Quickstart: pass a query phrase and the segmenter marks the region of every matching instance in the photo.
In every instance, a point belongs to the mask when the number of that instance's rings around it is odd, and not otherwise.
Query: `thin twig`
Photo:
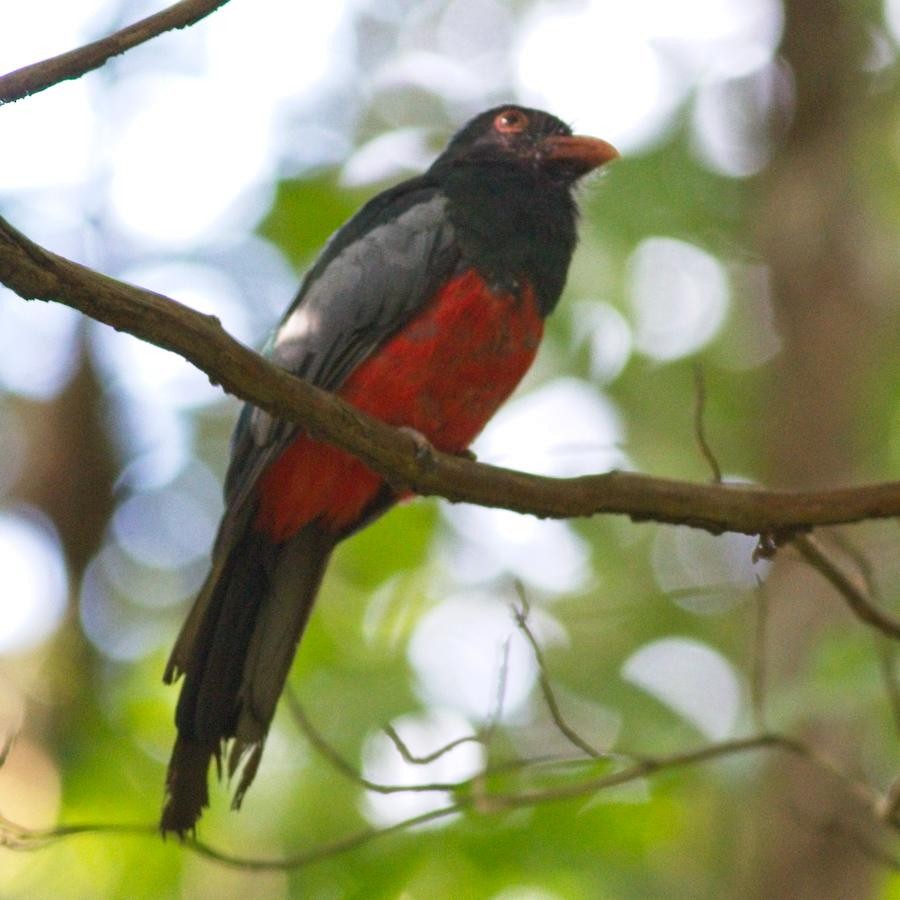
[[[782,745],[779,736],[770,734],[762,734],[747,738],[735,739],[702,747],[696,750],[677,753],[665,756],[644,758],[615,772],[578,782],[524,791],[514,794],[495,794],[490,797],[495,809],[513,808],[569,799],[590,794],[649,776],[664,770],[671,770],[750,750]]]
[[[482,735],[483,742],[487,745],[502,720],[508,682],[509,664],[512,640],[509,634],[504,641],[501,652],[500,666],[499,667],[494,707],[491,713],[486,726],[483,730]]]
[[[714,483],[722,484],[722,472],[717,459],[706,437],[705,430],[705,413],[706,395],[704,374],[702,366],[696,362],[693,368],[695,388],[694,429],[697,442],[702,455],[710,467]]]
[[[66,80],[75,79],[103,65],[110,59],[167,31],[193,25],[225,4],[229,0],[182,0],[172,6],[99,40],[48,59],[28,65],[0,77],[0,105],[18,100]]]
[[[900,736],[900,680],[897,669],[898,654],[894,645],[884,635],[875,635],[875,641],[880,671],[896,731]],[[864,583],[869,599],[879,607],[884,603],[878,582],[870,559],[840,529],[829,532],[830,538],[855,565]]]
[[[734,739],[702,747],[696,750],[671,754],[666,756],[644,758],[616,772],[579,782],[506,795],[496,794],[490,798],[496,808],[513,808],[581,796],[648,776],[664,770],[668,771],[744,751],[769,747],[780,748],[804,759],[840,782],[848,792],[857,797],[874,816],[884,821],[880,813],[885,799],[868,785],[851,778],[829,759],[802,741],[775,733],[764,732],[750,737]],[[896,823],[884,822],[899,829]]]
[[[575,731],[564,719],[548,676],[542,651],[528,623],[529,607],[523,585],[517,581],[516,590],[519,596],[521,607],[512,606],[513,615],[516,623],[531,647],[538,669],[539,684],[546,704],[555,725],[571,744],[592,758],[607,758],[609,755],[594,748]]]
[[[854,844],[863,855],[872,861],[892,871],[900,871],[900,859],[861,835],[857,830],[846,825],[841,825],[836,830]]]
[[[388,785],[371,781],[364,776],[326,741],[308,719],[303,708],[291,687],[287,686],[284,693],[291,714],[300,729],[317,751],[345,776],[370,791],[382,794],[444,792],[457,790],[467,782],[435,782],[418,785]]]
[[[817,821],[809,814],[798,807],[795,803],[791,802],[790,806],[795,820],[809,831],[847,840],[858,851],[872,861],[891,870],[900,869],[900,861],[882,848],[874,844],[854,827],[836,818],[832,818],[825,822]]]
[[[879,661],[879,667],[892,716],[895,730],[900,737],[900,672],[898,672],[898,655],[896,647],[883,637],[877,635],[876,650]]]
[[[477,735],[462,736],[451,741],[428,754],[420,755],[414,754],[391,724],[387,724],[382,727],[384,734],[391,740],[401,757],[408,763],[414,765],[427,765],[459,746],[468,743],[477,743],[487,746],[501,719],[508,677],[508,666],[511,640],[507,639],[502,647],[495,705],[485,728]]]
[[[459,746],[468,743],[483,743],[482,737],[475,735],[462,736],[453,740],[430,753],[419,756],[412,753],[408,746],[390,724],[382,726],[382,731],[392,742],[399,753],[406,762],[415,765],[426,765],[433,762],[442,756]]]
[[[900,774],[891,783],[882,800],[878,807],[879,818],[885,823],[900,829]]]
[[[497,677],[497,694],[494,707],[485,727],[480,734],[472,734],[457,738],[428,753],[418,756],[409,749],[409,745],[400,736],[394,726],[389,723],[380,729],[385,733],[404,760],[414,766],[426,766],[463,744],[479,744],[488,745],[503,715],[503,703],[506,692],[506,686],[509,669],[509,653],[510,643],[508,639],[503,644],[500,660],[500,670]]]
[[[791,541],[806,561],[833,585],[845,600],[852,611],[861,620],[873,626],[883,633],[896,639],[900,637],[900,622],[875,606],[858,585],[831,560],[819,542],[810,535],[797,535]]]
[[[853,796],[873,815],[880,819],[879,812],[884,800],[883,796],[870,785],[852,776],[830,758],[803,740],[782,735],[773,735],[778,744],[785,749],[806,760],[842,784],[847,793]]]
[[[756,603],[756,611],[754,627],[750,690],[751,694],[751,706],[754,725],[758,730],[766,730],[767,650],[768,600],[762,580],[757,576]]]
[[[14,731],[5,735],[0,746],[0,768],[5,764],[18,736],[18,732]]]
[[[840,529],[833,529],[828,532],[829,539],[855,564],[869,594],[875,601],[880,600],[880,592],[871,561],[861,549]]]
[[[191,852],[229,867],[255,871],[299,869],[324,859],[339,855],[377,839],[458,813],[464,804],[456,803],[409,818],[389,826],[363,829],[345,837],[310,850],[277,859],[246,857],[222,851],[191,836],[180,839],[180,845]],[[136,825],[109,823],[88,823],[67,825],[45,830],[28,829],[0,816],[0,844],[14,850],[37,850],[66,838],[90,835],[133,836],[158,838],[159,830],[157,825]]]

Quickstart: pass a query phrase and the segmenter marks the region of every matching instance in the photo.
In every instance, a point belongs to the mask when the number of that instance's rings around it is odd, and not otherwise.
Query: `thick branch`
[[[507,470],[436,452],[422,454],[420,445],[408,435],[355,410],[337,398],[295,378],[231,338],[214,317],[203,315],[161,295],[120,282],[42,249],[0,218],[0,281],[24,298],[61,302],[106,324],[178,354],[198,367],[226,390],[278,416],[303,424],[309,432],[356,455],[394,484],[407,486],[417,493],[552,518],[569,518],[605,513],[629,515],[632,519],[686,525],[716,533],[728,532],[789,534],[817,526],[900,516],[900,482],[805,492],[769,490],[742,485],[695,484],[623,472],[568,478],[551,478]]]
[[[99,40],[51,58],[26,66],[0,77],[0,105],[18,100],[46,89],[62,81],[77,78],[105,64],[109,59],[126,51],[167,31],[192,25],[225,4],[229,0],[182,0],[172,6]]]

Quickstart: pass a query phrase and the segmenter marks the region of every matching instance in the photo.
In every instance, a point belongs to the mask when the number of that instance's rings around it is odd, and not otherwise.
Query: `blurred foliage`
[[[327,177],[278,182],[272,207],[259,229],[262,235],[276,244],[295,265],[308,264],[332,233],[346,221],[368,197],[367,192],[342,189],[332,173]]]
[[[381,837],[305,866],[264,872],[225,866],[153,837],[95,833],[56,841],[35,853],[1,851],[0,892],[4,897],[233,897],[494,898],[498,899],[807,896],[807,874],[780,830],[797,829],[815,840],[833,824],[816,791],[799,798],[781,795],[770,779],[779,753],[759,751],[662,773],[613,790],[496,813],[476,802],[450,819]],[[706,389],[705,431],[728,477],[780,484],[783,463],[772,449],[772,433],[801,427],[771,415],[786,378],[777,353],[760,350],[778,331],[778,301],[758,246],[769,172],[734,178],[713,170],[696,151],[689,97],[671,130],[584,189],[580,248],[566,293],[522,396],[564,375],[577,378],[612,404],[623,425],[621,450],[635,469],[673,478],[709,479],[694,433],[695,363],[702,366]],[[723,709],[721,737],[754,733],[750,685],[761,662],[753,641],[765,597],[767,725],[778,732],[803,736],[849,771],[882,790],[898,772],[898,730],[876,636],[853,618],[821,580],[785,548],[759,588],[746,574],[752,541],[732,552],[723,537],[697,547],[667,541],[665,527],[600,518],[571,523],[565,540],[586,552],[588,574],[561,593],[525,582],[550,681],[567,716],[587,740],[614,752],[656,755],[693,749],[713,739],[701,729],[703,708],[725,697],[723,684],[692,683],[694,716],[623,674],[634,653],[664,638],[691,640],[709,648],[736,686],[732,724]],[[53,637],[9,654],[0,673],[0,706],[25,723],[0,778],[0,811],[22,825],[39,828],[70,823],[151,823],[159,814],[176,692],[160,684],[166,654],[205,562],[192,556],[171,567],[133,558],[125,568],[121,619],[94,623],[71,557],[71,607]],[[472,603],[471,646],[483,654],[480,611],[513,603],[516,566],[478,581],[459,559],[493,551],[480,534],[459,535],[435,500],[416,500],[397,509],[337,551],[292,674],[292,687],[321,736],[350,764],[364,770],[381,726],[441,706],[408,651],[420,624],[452,595]],[[853,187],[880,243],[864,259],[893,290],[859,315],[872,318],[861,395],[845,432],[828,437],[852,447],[852,465],[833,481],[895,479],[900,468],[900,292],[895,281],[900,203],[900,62],[873,3],[851,13],[889,45],[852,148]],[[258,778],[239,815],[229,811],[225,788],[216,785],[199,837],[222,852],[259,860],[313,851],[370,827],[364,790],[314,748],[282,703]],[[651,237],[671,238],[715,258],[731,291],[726,317],[711,339],[670,360],[629,348],[620,372],[600,378],[584,307],[611,306],[637,335],[633,253]],[[109,437],[89,458],[36,452],[41,442],[71,446],[65,430],[49,436],[29,425],[35,403],[49,419],[67,396],[28,401],[11,390],[0,398],[0,445],[27,445],[19,472],[0,482],[3,503],[49,506],[27,478],[30,470],[51,494],[77,489],[80,472],[114,461],[115,478],[105,487],[118,504],[165,475],[141,476],[121,398],[107,384],[97,388]],[[271,203],[246,241],[267,240],[298,270],[309,263],[330,234],[381,185],[344,188],[337,163],[270,183]],[[491,764],[575,751],[563,740],[543,701],[527,651],[510,663],[531,668],[529,698],[500,721],[485,752]],[[233,403],[177,410],[188,454],[202,474],[224,472]],[[840,847],[864,871],[857,896],[900,897],[900,877],[868,854],[866,846],[898,855],[896,838],[874,828],[859,811]],[[847,528],[843,535],[872,567],[880,602],[897,612],[900,581],[897,522]],[[589,759],[574,770],[547,767],[491,777],[489,788],[504,793],[595,777],[619,764]],[[367,133],[391,130],[403,99],[388,91],[357,100]],[[497,683],[485,683],[483,713],[455,710],[472,733],[488,727]],[[357,25],[380,48],[400,26],[360,15]],[[441,109],[453,121],[452,107],[418,85],[408,88],[411,108]],[[101,625],[136,642],[117,656],[93,635]],[[840,780],[816,769],[811,776],[825,795],[849,793]],[[817,365],[856,379],[855,362],[822,356]],[[333,96],[316,114],[341,120],[347,106]],[[94,550],[116,544],[110,525],[87,540]],[[80,521],[54,521],[67,550]],[[211,520],[218,512],[199,487],[196,501]],[[781,884],[766,878],[793,868],[797,882]],[[207,263],[226,256],[224,243],[198,258]],[[549,570],[561,544],[527,551],[546,554]],[[424,755],[446,739],[435,731],[435,744],[410,748]],[[524,18],[531,5],[511,4],[511,15]],[[816,457],[821,447],[807,444],[796,453]],[[834,543],[843,566],[855,565]],[[462,651],[458,679],[466,682]]]

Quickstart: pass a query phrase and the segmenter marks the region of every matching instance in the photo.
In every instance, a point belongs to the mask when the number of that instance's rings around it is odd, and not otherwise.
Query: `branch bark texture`
[[[53,57],[26,66],[0,77],[0,105],[18,100],[46,89],[62,81],[74,79],[102,66],[110,59],[167,31],[191,26],[225,4],[229,0],[184,0],[99,40]]]

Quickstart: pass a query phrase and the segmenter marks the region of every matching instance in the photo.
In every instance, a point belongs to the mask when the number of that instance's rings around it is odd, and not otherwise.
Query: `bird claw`
[[[415,449],[414,452],[416,461],[425,468],[433,468],[435,464],[434,449],[432,445],[424,435],[416,429],[406,426],[400,426],[399,430],[405,434],[412,440]]]

